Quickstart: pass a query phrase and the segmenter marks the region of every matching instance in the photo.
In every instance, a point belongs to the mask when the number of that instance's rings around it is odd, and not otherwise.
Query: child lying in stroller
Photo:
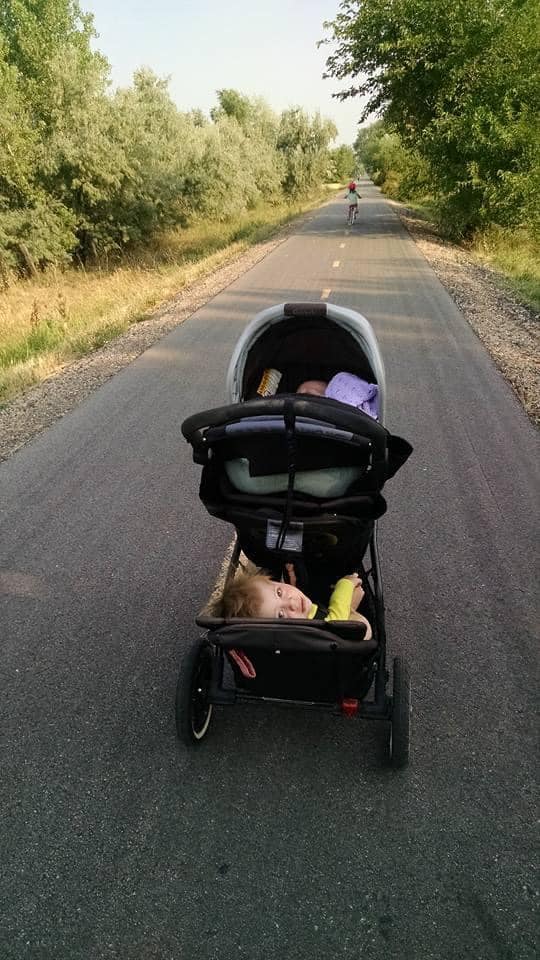
[[[217,604],[215,615],[225,618],[267,618],[339,621],[354,620],[364,624],[366,629],[362,639],[367,640],[371,639],[372,633],[371,626],[365,617],[356,611],[364,596],[364,590],[358,573],[353,573],[338,580],[331,594],[327,610],[312,602],[296,585],[296,576],[293,564],[285,564],[290,583],[271,580],[270,576],[261,572],[254,574],[242,574],[233,579],[226,587]]]
[[[329,382],[320,380],[308,380],[300,383],[296,390],[297,394],[325,397],[353,406],[366,413],[374,419],[378,419],[379,413],[378,395],[379,391],[377,384],[371,383],[351,373],[343,371],[334,375]],[[271,396],[276,393],[281,379],[281,372],[275,369],[266,369],[263,373],[257,392],[259,396],[266,397]]]
[[[316,380],[303,381],[297,388],[297,393],[330,398],[355,407],[377,420],[379,414],[378,405],[378,386],[348,372],[339,372],[329,382]]]

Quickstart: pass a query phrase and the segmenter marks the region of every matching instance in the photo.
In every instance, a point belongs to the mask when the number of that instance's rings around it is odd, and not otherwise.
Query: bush
[[[0,259],[5,268],[16,268],[21,272],[32,272],[34,268],[53,263],[59,264],[70,262],[72,249],[76,246],[75,219],[73,214],[57,201],[42,198],[29,207],[7,210],[0,213]]]

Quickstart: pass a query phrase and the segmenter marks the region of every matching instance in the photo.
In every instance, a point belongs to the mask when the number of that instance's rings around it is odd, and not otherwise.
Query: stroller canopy
[[[316,379],[328,381],[338,372],[347,371],[379,386],[379,421],[384,424],[385,400],[385,377],[383,361],[371,326],[365,317],[355,311],[326,302],[315,301],[298,303],[283,303],[263,310],[250,322],[238,340],[229,363],[226,385],[228,403],[234,403],[255,398],[263,369],[276,368],[282,375],[280,392],[294,393],[302,381]]]

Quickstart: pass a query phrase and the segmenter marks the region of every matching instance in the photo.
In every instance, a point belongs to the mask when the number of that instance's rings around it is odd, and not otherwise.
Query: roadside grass
[[[534,240],[526,229],[504,229],[494,225],[474,237],[470,249],[481,261],[488,264],[503,273],[510,287],[524,301],[540,312],[540,243]]]
[[[159,305],[170,299],[185,286],[212,273],[229,260],[256,243],[269,239],[276,230],[302,213],[319,205],[338,188],[337,184],[328,186],[311,200],[293,205],[261,205],[248,213],[224,223],[209,220],[198,222],[185,229],[166,232],[147,247],[132,251],[118,264],[108,265],[104,263],[89,269],[49,269],[37,280],[19,280],[7,286],[0,295],[0,404],[55,373],[67,363],[95,350],[123,332],[132,324],[147,318]]]
[[[501,274],[510,292],[514,293],[518,298],[536,310],[540,310],[540,245],[525,228],[505,228],[495,225],[491,225],[475,234],[470,242],[461,245],[481,262],[492,267]],[[436,207],[434,202],[427,198],[420,201],[405,201],[406,205],[441,236],[445,236],[441,226],[437,224]]]

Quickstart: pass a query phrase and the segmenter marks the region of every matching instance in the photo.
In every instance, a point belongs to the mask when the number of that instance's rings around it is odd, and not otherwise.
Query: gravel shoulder
[[[236,256],[212,274],[189,285],[148,319],[131,326],[128,331],[89,356],[67,365],[52,377],[13,400],[0,413],[0,460],[4,460],[58,419],[65,415],[97,388],[239,277],[289,237],[302,221],[310,217],[308,213],[281,229],[271,240],[259,244]],[[503,289],[503,281],[499,274],[479,264],[462,249],[442,240],[402,204],[389,200],[433,269],[512,386],[532,421],[540,423],[540,389],[539,376],[540,360],[538,314],[521,304]]]
[[[429,225],[403,204],[393,201],[389,201],[437,276],[490,354],[505,378],[510,383],[532,422],[538,425],[540,421],[540,335],[539,314],[516,299],[505,287],[504,277],[497,271],[481,264],[465,250],[440,238]]]

